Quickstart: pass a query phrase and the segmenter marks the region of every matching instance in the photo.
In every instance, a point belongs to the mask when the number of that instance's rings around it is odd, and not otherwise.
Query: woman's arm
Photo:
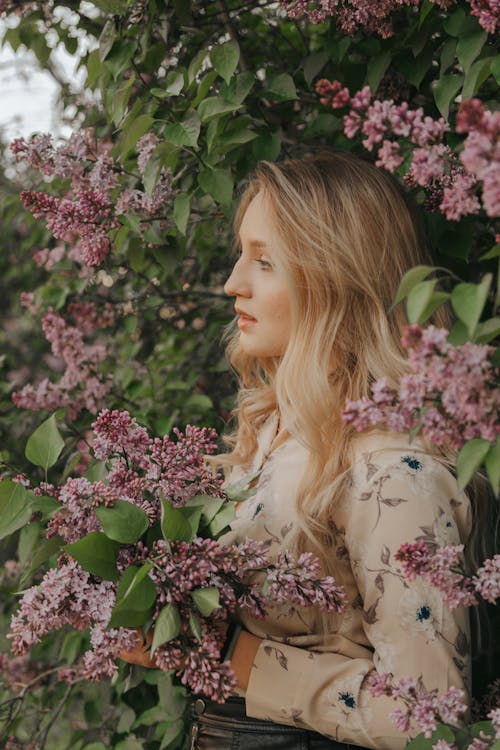
[[[393,726],[390,715],[399,704],[386,697],[372,697],[366,686],[366,677],[374,671],[392,673],[395,679],[420,676],[426,689],[443,692],[453,685],[467,691],[469,641],[467,612],[463,610],[450,611],[438,592],[418,581],[408,582],[403,576],[394,554],[402,543],[423,537],[433,544],[458,544],[462,542],[455,516],[460,504],[467,504],[466,496],[458,493],[456,482],[450,473],[433,458],[391,454],[391,460],[377,461],[360,467],[343,505],[342,523],[345,527],[345,541],[358,594],[350,604],[360,631],[350,633],[348,627],[343,627],[345,653],[311,651],[284,643],[267,640],[261,642],[255,656],[246,694],[247,714],[252,717],[305,726],[340,741],[389,750],[404,747],[408,738]],[[360,645],[368,640],[374,653]]]

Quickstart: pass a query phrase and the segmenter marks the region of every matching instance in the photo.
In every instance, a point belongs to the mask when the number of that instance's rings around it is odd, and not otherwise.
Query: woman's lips
[[[242,311],[236,310],[238,316],[238,320],[237,324],[239,329],[243,330],[249,327],[253,324],[257,322],[255,318],[244,313]]]

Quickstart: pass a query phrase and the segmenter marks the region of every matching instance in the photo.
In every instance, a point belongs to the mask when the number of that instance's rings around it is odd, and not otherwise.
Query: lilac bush
[[[152,658],[158,669],[175,670],[182,684],[217,701],[224,701],[236,685],[229,663],[220,660],[229,618],[238,609],[248,609],[254,617],[264,617],[269,602],[290,602],[303,607],[317,606],[322,611],[341,612],[346,597],[331,577],[322,577],[318,561],[306,552],[296,559],[288,552],[273,558],[266,543],[246,539],[242,544],[226,546],[215,538],[226,528],[234,506],[223,488],[221,475],[208,469],[204,457],[216,449],[216,432],[211,429],[188,426],[184,433],[175,429],[175,438],[153,438],[127,412],[103,410],[94,423],[93,453],[96,459],[107,463],[106,478],[92,481],[85,477],[71,477],[58,487],[45,482],[34,488],[26,477],[17,477],[15,482],[31,489],[35,497],[51,498],[54,503],[46,523],[46,539],[57,542],[57,565],[46,572],[41,581],[24,592],[8,633],[14,655],[23,656],[46,635],[65,628],[90,631],[90,645],[79,664],[64,674],[69,679],[101,680],[117,674],[119,654],[137,645],[137,626],[153,628]]]

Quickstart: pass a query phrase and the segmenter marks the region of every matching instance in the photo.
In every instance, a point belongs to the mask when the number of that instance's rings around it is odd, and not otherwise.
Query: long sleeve
[[[404,579],[394,554],[403,542],[423,538],[431,545],[460,544],[467,533],[469,507],[466,496],[458,491],[455,479],[437,460],[423,453],[390,449],[366,454],[353,466],[351,485],[335,516],[335,521],[352,576],[347,592],[350,600],[346,618],[330,651],[301,646],[300,639],[263,640],[255,659],[246,696],[247,715],[253,717],[306,727],[341,741],[384,750],[397,750],[404,747],[408,738],[393,727],[390,714],[398,706],[391,698],[372,697],[365,686],[366,676],[374,670],[392,673],[395,680],[408,676],[421,677],[426,688],[444,691],[453,685],[468,691],[468,613],[462,609],[450,611],[438,592],[418,580],[411,583]]]

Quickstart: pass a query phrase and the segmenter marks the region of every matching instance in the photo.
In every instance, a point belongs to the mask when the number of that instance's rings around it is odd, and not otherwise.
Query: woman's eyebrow
[[[266,242],[259,240],[254,239],[247,242],[248,246],[253,249],[265,249],[268,247]],[[240,235],[239,239],[240,245],[242,242],[241,236]]]

